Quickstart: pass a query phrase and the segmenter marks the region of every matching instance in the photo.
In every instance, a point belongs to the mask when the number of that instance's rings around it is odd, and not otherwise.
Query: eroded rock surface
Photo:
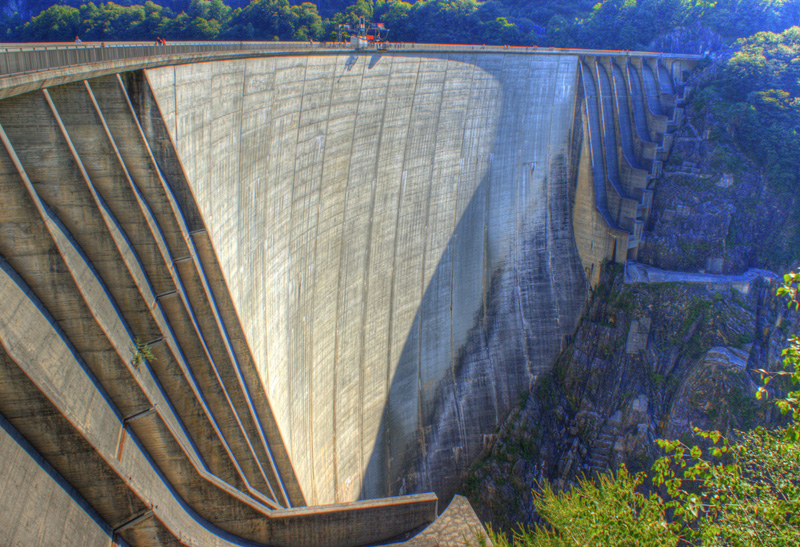
[[[797,314],[787,312],[784,302],[774,296],[776,283],[758,278],[746,295],[728,287],[717,291],[713,285],[663,284],[625,284],[619,266],[604,275],[590,308],[568,349],[562,354],[552,373],[542,376],[526,402],[508,420],[464,487],[479,515],[502,528],[511,528],[516,522],[533,523],[536,518],[530,491],[546,480],[561,488],[575,484],[580,477],[615,469],[623,463],[635,471],[647,468],[658,454],[655,438],[690,438],[691,426],[726,431],[776,422],[780,416],[770,403],[758,403],[753,395],[759,378],[753,369],[777,367],[787,337],[800,329]]]

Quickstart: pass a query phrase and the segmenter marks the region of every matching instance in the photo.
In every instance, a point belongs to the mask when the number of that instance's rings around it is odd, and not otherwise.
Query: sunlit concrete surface
[[[280,58],[198,64],[147,70],[148,78],[209,233],[278,422],[307,497],[316,502],[368,498],[440,487],[470,464],[482,446],[481,434],[493,432],[516,399],[548,365],[573,327],[587,293],[571,228],[568,168],[577,76],[576,56],[460,55],[383,55],[378,54]]]

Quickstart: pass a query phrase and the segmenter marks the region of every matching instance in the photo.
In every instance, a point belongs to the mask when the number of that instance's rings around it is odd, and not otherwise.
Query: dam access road
[[[15,545],[205,545],[346,546],[405,541],[407,545],[446,545],[481,528],[467,502],[458,496],[438,519],[438,499],[448,501],[512,407],[551,366],[577,325],[602,261],[635,258],[661,165],[671,146],[671,130],[681,122],[685,77],[697,58],[650,53],[385,43],[378,49],[355,49],[341,43],[185,43],[169,44],[6,44],[0,55],[0,543]]]

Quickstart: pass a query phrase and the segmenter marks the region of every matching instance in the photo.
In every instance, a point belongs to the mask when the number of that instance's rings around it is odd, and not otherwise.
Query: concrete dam
[[[685,76],[697,59],[654,54],[524,48],[388,45],[382,50],[354,50],[341,44],[186,44],[163,47],[118,44],[9,47],[0,61],[0,450],[0,530],[16,544],[155,545],[363,545],[404,540],[409,545],[434,545],[445,524],[436,499],[448,500],[508,413],[550,367],[573,333],[604,261],[635,257],[672,129],[681,121]]]

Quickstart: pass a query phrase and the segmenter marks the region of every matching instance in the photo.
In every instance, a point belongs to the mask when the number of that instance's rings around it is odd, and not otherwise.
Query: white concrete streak
[[[148,70],[148,76],[210,234],[265,387],[309,503],[324,503],[385,495],[403,471],[390,463],[422,445],[435,419],[437,388],[449,376],[481,309],[492,274],[515,264],[514,253],[532,223],[544,223],[548,204],[542,188],[552,156],[565,152],[572,115],[577,62],[575,57],[487,54],[282,57],[206,63]]]

